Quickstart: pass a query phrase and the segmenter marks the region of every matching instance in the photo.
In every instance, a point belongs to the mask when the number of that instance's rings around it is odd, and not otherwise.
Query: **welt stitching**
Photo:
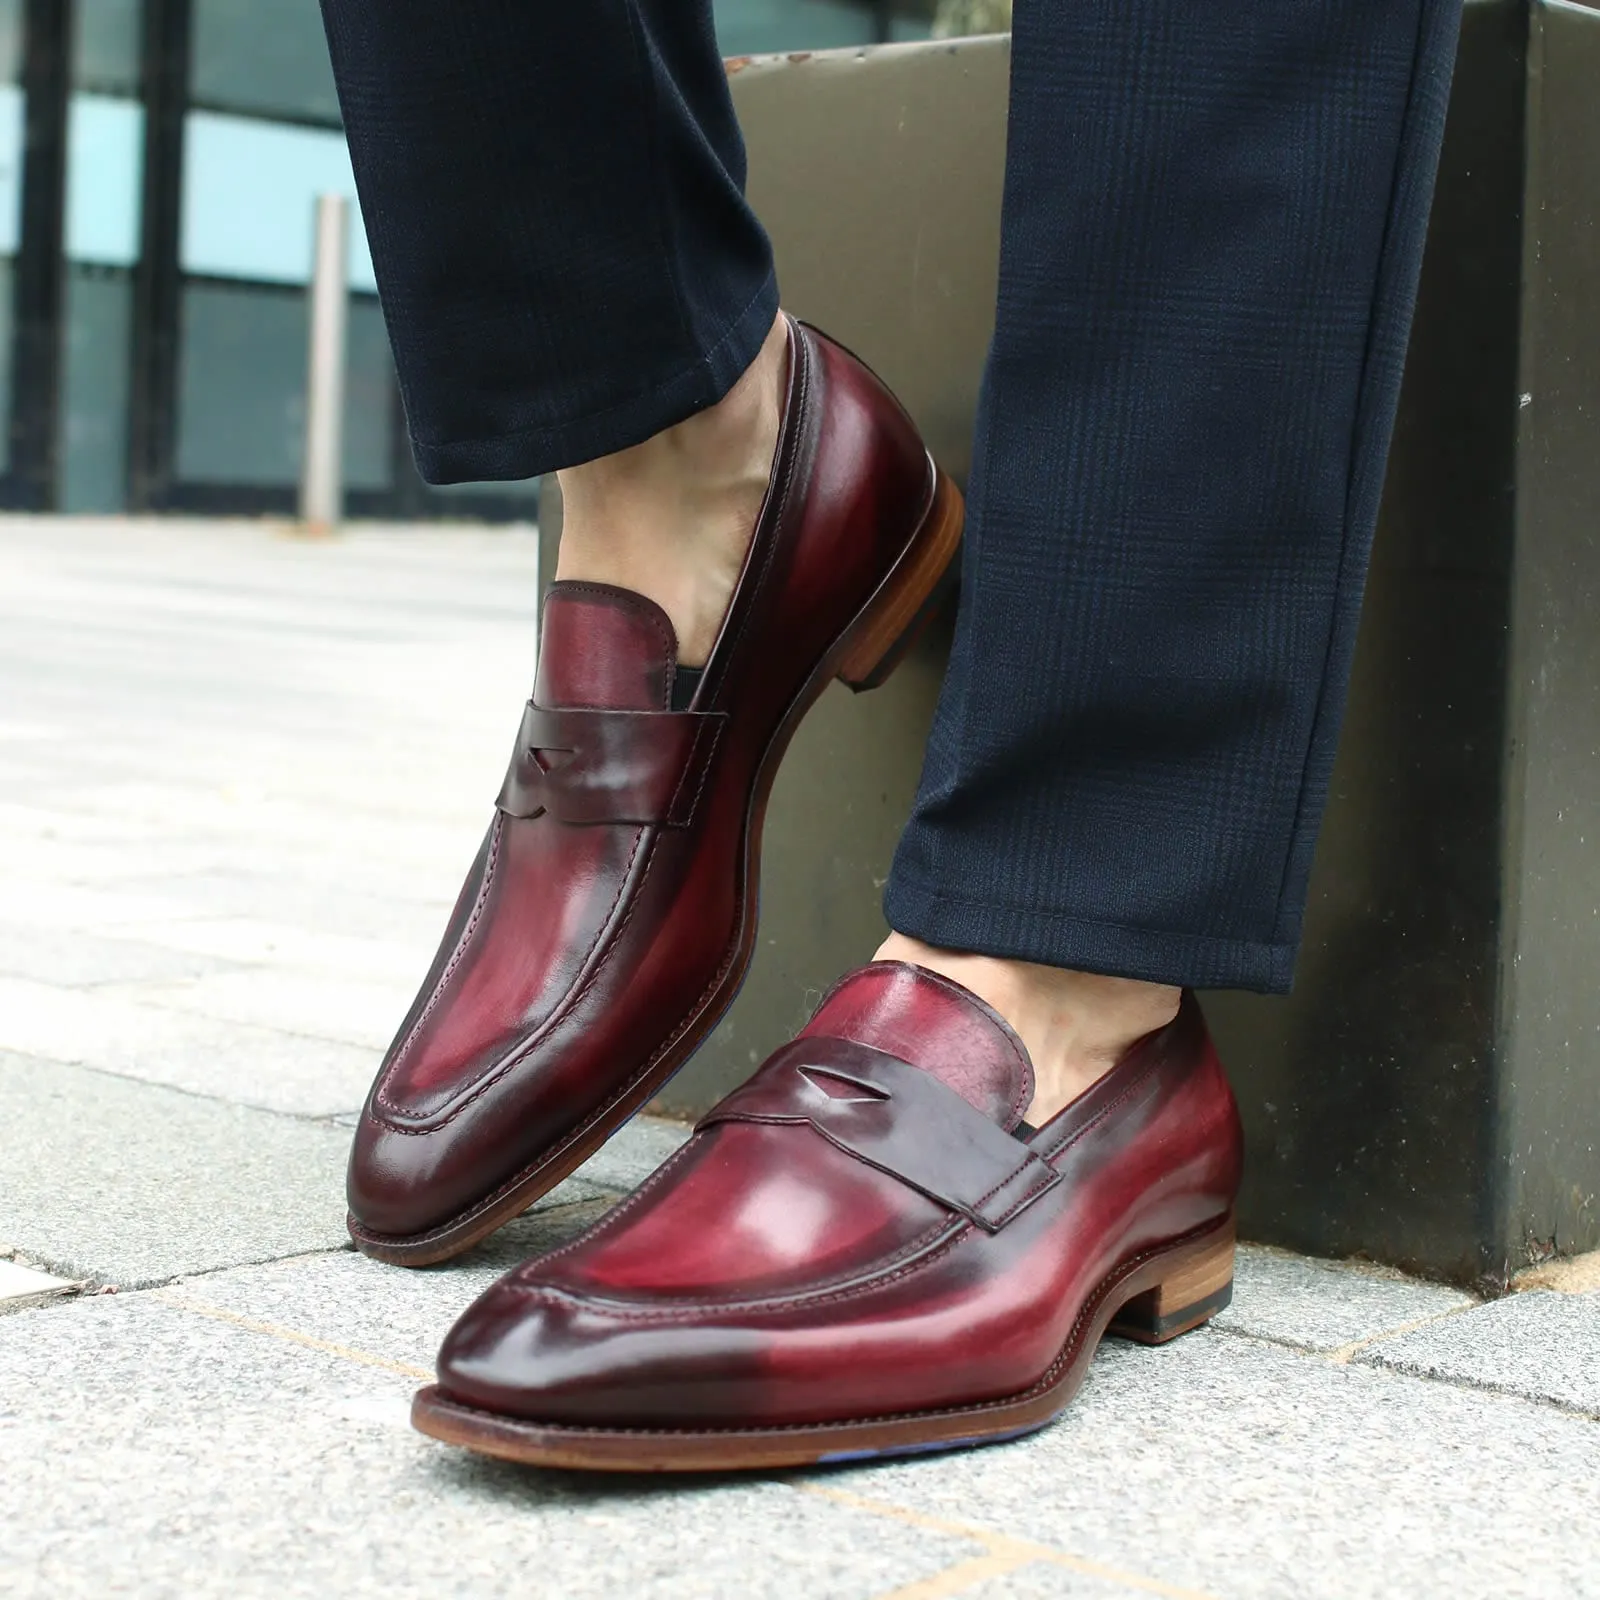
[[[504,819],[496,816],[494,836],[481,885],[468,921],[452,955],[433,992],[383,1076],[374,1098],[374,1103],[396,1111],[401,1109],[387,1098],[388,1085],[411,1049],[423,1025],[436,1007],[450,978],[462,959],[484,909],[496,866],[504,830]]]

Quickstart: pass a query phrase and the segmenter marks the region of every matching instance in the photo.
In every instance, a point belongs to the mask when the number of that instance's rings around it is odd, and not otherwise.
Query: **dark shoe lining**
[[[670,701],[671,710],[676,712],[689,710],[704,674],[704,668],[680,667],[675,668]]]

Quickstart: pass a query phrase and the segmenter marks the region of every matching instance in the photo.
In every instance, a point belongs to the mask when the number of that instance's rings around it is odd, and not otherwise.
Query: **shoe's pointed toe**
[[[398,1128],[366,1111],[358,1119],[347,1167],[346,1194],[351,1231],[359,1238],[388,1235],[420,1238],[452,1215],[455,1184],[450,1183],[446,1170],[450,1164],[448,1143]]]
[[[759,1341],[747,1330],[640,1316],[639,1310],[512,1278],[495,1285],[468,1310],[447,1335],[436,1362],[439,1391],[451,1401],[483,1412],[557,1425],[606,1428],[670,1425],[699,1410],[698,1393],[707,1385],[732,1386],[759,1373]]]

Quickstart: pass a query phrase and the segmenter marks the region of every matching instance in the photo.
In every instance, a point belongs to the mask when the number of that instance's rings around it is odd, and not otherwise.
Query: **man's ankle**
[[[695,666],[705,663],[742,566],[764,498],[782,421],[787,373],[787,328],[780,317],[751,366],[720,403],[627,450],[562,471],[563,529],[556,579],[609,583],[641,593],[662,606],[678,635],[680,663]]]
[[[1013,1027],[1033,1061],[1037,1091],[1026,1120],[1037,1126],[1053,1117],[1111,1069],[1137,1039],[1171,1022],[1177,1013],[1182,990],[1169,986],[945,949],[893,932],[876,954],[876,959],[912,962],[957,982],[991,1006]]]

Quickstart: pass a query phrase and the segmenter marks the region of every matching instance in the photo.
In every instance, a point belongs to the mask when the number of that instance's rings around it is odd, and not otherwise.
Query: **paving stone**
[[[186,1273],[347,1245],[342,1191],[349,1136],[345,1130],[202,1098],[81,1068],[0,1053],[0,1101],[16,1109],[0,1161],[0,1224],[8,1244],[65,1276],[128,1285],[161,1282]]]
[[[1060,1423],[1018,1444],[897,1464],[851,1468],[810,1479],[850,1493],[1054,1546],[1078,1557],[1185,1589],[1219,1596],[1346,1600],[1353,1596],[1583,1598],[1600,1596],[1600,1500],[1589,1489],[1600,1472],[1600,1424],[1550,1408],[1321,1358],[1219,1333],[1198,1333],[1156,1351],[1108,1340],[1078,1397]]]
[[[426,957],[422,957],[414,975],[384,983],[370,978],[328,977],[285,969],[236,969],[198,975],[175,983],[141,982],[106,991],[144,1005],[352,1044],[366,1052],[369,1079],[413,1001],[417,983],[426,971]]]
[[[10,1260],[0,1259],[0,1313],[15,1311],[72,1293],[78,1287],[73,1281],[48,1274]]]
[[[139,942],[137,935],[121,938],[0,921],[0,975],[31,979],[63,988],[124,983],[175,983],[197,979],[215,973],[240,970],[235,964],[213,957]]]
[[[0,978],[0,1048],[37,1059],[80,1065],[240,1103],[307,1116],[326,1116],[361,1105],[378,1060],[372,1048],[144,1005],[119,994],[66,989],[25,980]]]
[[[552,1205],[553,1196],[457,1260],[421,1270],[384,1265],[352,1252],[339,1252],[234,1269],[186,1279],[169,1292],[184,1302],[219,1307],[253,1319],[282,1325],[343,1345],[392,1357],[430,1370],[443,1336],[468,1305],[500,1276],[529,1257],[564,1244],[605,1213],[612,1201],[609,1196],[573,1200]]]
[[[1034,1562],[998,1573],[994,1576],[957,1590],[962,1600],[1127,1600],[1128,1596],[1149,1595],[1151,1588],[1082,1570],[1075,1565],[1065,1565],[1046,1562]],[[1174,1591],[1164,1588],[1156,1592],[1169,1594]]]
[[[561,1595],[583,1600],[641,1593],[667,1600],[724,1595],[863,1600],[943,1571],[977,1547],[763,1480],[670,1484],[540,1473],[479,1460],[416,1435],[404,1422],[414,1377],[165,1305],[156,1297],[137,1294],[0,1319],[0,1590],[29,1597],[102,1596],[108,1589],[150,1597],[375,1595],[401,1597]]]
[[[256,964],[382,982],[421,978],[434,951],[431,943],[424,953],[419,946],[371,937],[357,937],[269,922],[254,918],[184,918],[139,923],[135,937],[164,948],[246,964]]]
[[[1389,1270],[1363,1264],[1316,1260],[1261,1246],[1241,1245],[1237,1255],[1233,1304],[1213,1321],[1216,1327],[1307,1349],[1333,1351],[1427,1318],[1443,1315],[1477,1304],[1475,1298],[1459,1290],[1410,1279]]]
[[[299,864],[286,856],[274,874],[246,873],[230,870],[174,875],[156,874],[127,881],[130,894],[165,894],[184,908],[183,915],[198,917],[247,917],[339,936],[382,940],[386,945],[407,947],[426,970],[471,857],[469,852],[447,879],[439,881],[434,895],[428,902],[357,888],[340,874],[316,879],[297,871]],[[398,882],[409,875],[390,866],[390,877]]]
[[[379,1266],[345,1249],[342,1191],[349,1127],[380,1048],[378,1015],[419,977],[480,834],[531,669],[536,545],[531,539],[420,530],[304,545],[244,524],[88,523],[11,519],[0,542],[0,676],[12,689],[0,727],[0,1036],[236,1095],[249,1079],[286,1107],[332,1109],[339,1118],[310,1122],[50,1060],[0,1053],[0,1094],[21,1113],[0,1139],[0,1240],[56,1275],[124,1286],[0,1317],[0,1591],[31,1595],[600,1595],[1081,1596],[1182,1591],[1232,1596],[1600,1596],[1599,1427],[1593,1398],[1594,1302],[1535,1293],[1487,1306],[1356,1267],[1243,1251],[1236,1305],[1210,1330],[1156,1352],[1109,1344],[1062,1424],[1006,1448],[766,1481],[641,1483],[531,1472],[485,1463],[417,1437],[405,1423],[408,1398],[450,1321],[493,1276],[597,1218],[687,1136],[682,1126],[641,1118],[537,1208],[455,1263],[418,1273]],[[1014,1556],[963,1526],[1032,1542]],[[1350,1364],[1308,1355],[1373,1340]]]
[[[1563,1294],[1545,1290],[1533,1290],[1509,1296],[1448,1319],[1374,1345],[1358,1359],[1395,1370],[1548,1401],[1600,1418],[1600,1293]]]

